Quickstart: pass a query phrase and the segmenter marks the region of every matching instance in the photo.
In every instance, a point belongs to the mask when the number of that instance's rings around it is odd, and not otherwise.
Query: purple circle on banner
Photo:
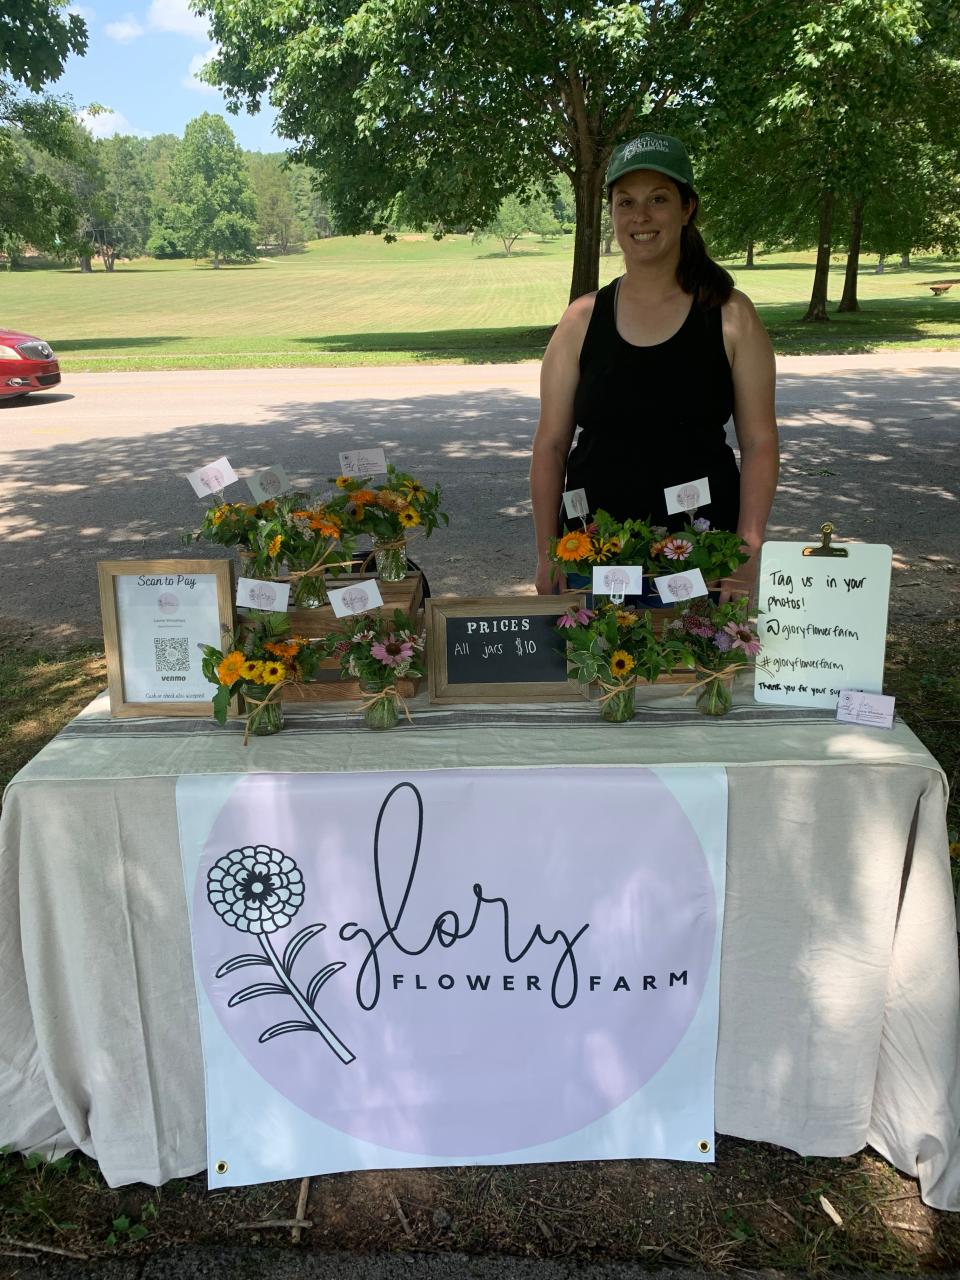
[[[444,770],[410,774],[252,775],[239,780],[213,825],[199,865],[194,898],[194,943],[198,970],[215,1014],[238,1049],[268,1083],[302,1110],[359,1139],[412,1154],[467,1157],[522,1150],[576,1132],[624,1103],[667,1062],[696,1014],[711,963],[717,926],[715,886],[698,836],[672,791],[650,769]],[[282,852],[303,875],[304,901],[290,924],[262,938],[226,925],[207,899],[207,876],[214,866],[221,887],[225,854],[257,846]],[[322,923],[294,957],[289,974],[301,995],[307,995],[313,975],[327,973],[311,1001],[321,1032],[301,1028],[261,1038],[268,1029],[311,1019],[288,991],[271,992],[228,1005],[240,990],[282,982],[266,963],[232,966],[218,979],[216,971],[239,955],[280,958],[300,930]],[[264,853],[250,891],[264,892],[263,873]]]

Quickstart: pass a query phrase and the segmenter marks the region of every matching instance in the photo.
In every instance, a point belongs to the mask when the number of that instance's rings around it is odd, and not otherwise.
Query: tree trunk
[[[803,318],[805,322],[827,322],[828,280],[830,263],[833,214],[835,197],[832,189],[826,187],[821,194],[817,260],[813,288],[808,309]]]
[[[599,282],[599,268],[601,213],[601,198],[603,187],[604,170],[593,161],[588,167],[578,167],[574,177],[575,207],[575,230],[573,267],[569,299],[571,302],[586,293],[597,290]]]
[[[612,252],[612,247],[614,236],[612,232],[603,239],[603,252],[604,256],[610,256]]]
[[[909,268],[911,264],[910,259],[910,252],[901,253],[900,264],[901,268]]]
[[[838,307],[838,312],[854,312],[860,310],[857,295],[858,271],[863,222],[864,198],[856,198],[853,207],[851,221],[850,236],[842,297]]]
[[[79,255],[79,265],[82,273],[92,273],[92,260],[90,255]]]
[[[875,274],[883,274],[884,270],[885,258],[886,255],[881,253],[879,256],[877,265],[875,269]]]
[[[754,241],[750,240],[747,245],[745,267],[750,268],[754,268]]]
[[[212,259],[212,269],[220,269],[220,261],[219,256],[215,253]]]

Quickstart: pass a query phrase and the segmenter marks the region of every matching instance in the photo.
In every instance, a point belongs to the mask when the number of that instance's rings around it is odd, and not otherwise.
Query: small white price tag
[[[694,481],[689,481],[677,486],[667,487],[664,490],[667,514],[675,514],[683,512],[690,512],[709,504],[711,500],[709,482],[707,476]]]
[[[612,597],[615,602],[621,600],[627,595],[642,595],[643,566],[632,566],[610,565],[594,567],[592,573],[592,590],[594,595],[604,595]]]
[[[349,451],[339,453],[340,474],[347,477],[359,477],[387,472],[387,466],[384,449],[380,448]]]
[[[198,497],[204,498],[216,493],[222,492],[226,486],[237,481],[238,477],[226,457],[221,457],[213,462],[190,473],[186,476]]]
[[[589,510],[585,490],[582,488],[570,491],[563,492],[563,502],[567,516],[571,518],[586,518]]]
[[[276,498],[291,489],[291,484],[282,466],[274,465],[258,472],[247,478],[246,483],[255,502],[260,503]]]
[[[654,581],[660,597],[665,603],[669,604],[709,595],[707,587],[700,569],[693,569],[685,572],[655,577]]]
[[[836,717],[839,722],[865,725],[892,730],[894,720],[895,696],[844,689],[840,691]]]
[[[290,584],[273,581],[260,580],[241,577],[237,582],[236,605],[239,607],[272,612],[288,612]]]
[[[339,618],[355,615],[383,605],[383,600],[376,580],[366,580],[343,588],[328,590],[328,596],[335,616]]]

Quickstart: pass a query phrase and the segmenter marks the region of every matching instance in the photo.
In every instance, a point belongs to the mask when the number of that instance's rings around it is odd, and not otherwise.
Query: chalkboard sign
[[[846,556],[805,555],[806,543],[770,542],[763,545],[759,575],[759,635],[762,646],[755,673],[755,697],[758,702],[836,709],[841,688],[882,693],[883,672],[892,554],[889,546],[854,543],[839,544]]]
[[[584,606],[584,595],[569,593],[562,596],[490,598],[479,599],[435,598],[427,600],[428,670],[430,700],[435,703],[543,701],[576,701],[586,695],[576,681],[568,678],[564,642],[555,629],[556,619],[572,605]]]

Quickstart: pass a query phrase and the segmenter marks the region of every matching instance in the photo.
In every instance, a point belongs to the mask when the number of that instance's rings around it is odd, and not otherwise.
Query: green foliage
[[[121,1215],[112,1219],[110,1231],[103,1241],[109,1249],[125,1243],[134,1243],[149,1236],[149,1228],[146,1223],[155,1221],[158,1215],[155,1204],[151,1201],[146,1201],[142,1207],[139,1222],[133,1220],[127,1215]]]
[[[251,153],[245,157],[256,203],[256,241],[259,248],[274,248],[282,255],[296,248],[300,248],[312,232],[300,218],[292,189],[291,178],[282,156]]]
[[[242,154],[229,127],[221,116],[205,113],[188,123],[173,159],[170,178],[171,207],[167,210],[168,224],[183,251],[195,259],[210,255],[216,267],[222,261],[247,261],[255,257],[255,204]]]
[[[0,22],[0,76],[8,75],[34,92],[39,92],[45,84],[57,80],[62,73],[65,61],[71,52],[84,55],[87,45],[87,24],[79,14],[66,11],[67,5],[61,0],[5,0]]]

